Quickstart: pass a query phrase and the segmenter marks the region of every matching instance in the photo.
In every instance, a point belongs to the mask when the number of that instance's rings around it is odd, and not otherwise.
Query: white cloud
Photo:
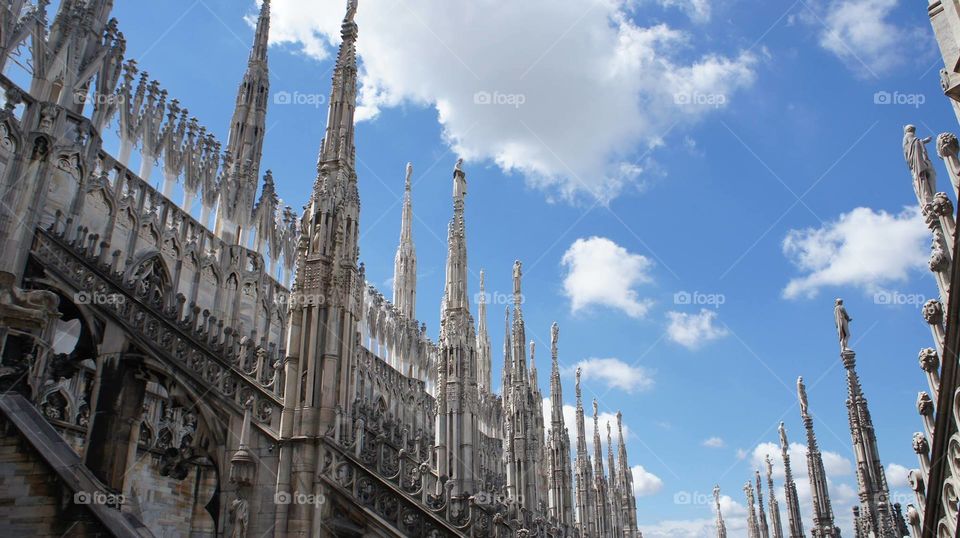
[[[784,475],[780,445],[770,442],[764,442],[755,447],[751,456],[751,465],[765,473],[765,456],[769,455],[773,464],[774,476],[781,479]],[[835,452],[821,450],[824,469],[828,477],[847,476],[852,475],[852,465],[850,460]],[[805,480],[808,475],[806,460],[807,446],[796,442],[790,442],[789,451],[791,462],[791,468],[795,479],[799,482],[801,477]]]
[[[624,190],[642,183],[637,155],[655,144],[678,122],[689,126],[730,103],[735,93],[754,84],[757,59],[750,51],[724,55],[693,45],[698,36],[663,25],[640,27],[627,16],[633,0],[533,0],[518,2],[453,3],[448,0],[362,1],[356,18],[361,31],[357,46],[362,62],[359,119],[376,117],[382,109],[410,104],[435,108],[444,136],[454,150],[469,161],[490,160],[505,171],[521,173],[530,184],[565,198],[595,197],[606,202]],[[312,58],[327,59],[339,39],[342,1],[273,0],[271,41],[290,44]],[[709,3],[698,0],[686,11],[696,18],[709,17]],[[724,95],[723,103],[700,97]],[[504,104],[484,104],[479,95]],[[686,103],[676,95],[692,96]],[[662,3],[680,4],[673,0],[658,0]]]
[[[713,448],[722,448],[726,445],[723,439],[715,436],[716,437],[711,437],[703,441],[702,444],[704,447]]]
[[[634,493],[636,497],[652,495],[660,491],[663,486],[663,481],[656,475],[648,471],[641,465],[636,465],[630,468],[633,474],[634,488]]]
[[[854,71],[865,71],[869,74],[873,75],[889,71],[904,61],[906,56],[916,48],[911,45],[916,31],[893,23],[892,11],[897,7],[898,0],[842,0],[830,2],[822,15],[815,15],[813,24],[821,27],[820,45],[837,56]]]
[[[906,488],[910,487],[908,477],[910,469],[901,465],[894,463],[889,463],[885,472],[889,487],[894,488]]]
[[[697,314],[691,314],[672,311],[667,313],[670,322],[667,329],[667,335],[673,341],[690,349],[697,349],[707,342],[721,338],[728,334],[727,328],[715,325],[717,314],[714,310],[703,309]]]
[[[646,390],[652,387],[654,383],[652,375],[647,369],[639,366],[632,366],[616,358],[590,358],[580,361],[570,368],[565,368],[566,373],[573,374],[577,368],[581,368],[582,381],[588,381],[594,379],[602,382],[611,387],[620,389],[628,393]]]
[[[665,7],[673,7],[681,9],[685,13],[695,22],[702,23],[709,22],[711,15],[711,5],[709,0],[657,0],[659,4]]]
[[[782,245],[785,256],[806,275],[791,280],[782,292],[786,298],[815,297],[823,287],[858,287],[869,293],[875,293],[882,290],[882,286],[905,281],[911,270],[924,268],[927,264],[926,245],[929,239],[929,233],[918,210],[906,209],[897,215],[864,207],[858,207],[822,227],[789,231]]]
[[[608,238],[594,236],[587,239],[577,239],[563,255],[561,263],[566,269],[566,275],[563,282],[565,295],[571,300],[571,312],[576,312],[593,305],[619,309],[631,317],[640,318],[645,316],[652,305],[652,300],[640,298],[635,288],[641,284],[652,283],[652,278],[649,273],[653,262],[644,256],[631,253]]]

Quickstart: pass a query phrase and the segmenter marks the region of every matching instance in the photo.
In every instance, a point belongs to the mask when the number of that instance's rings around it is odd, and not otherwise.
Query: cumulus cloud
[[[888,485],[892,488],[905,488],[909,487],[908,476],[911,469],[895,463],[891,463],[887,465],[886,474]]]
[[[678,8],[681,10],[695,22],[704,23],[709,21],[712,13],[711,5],[709,0],[657,0],[660,5],[665,7]]]
[[[724,54],[695,46],[696,36],[664,25],[640,26],[629,17],[634,0],[529,0],[522,2],[453,3],[446,0],[364,0],[356,17],[361,32],[357,47],[362,63],[358,119],[374,119],[382,109],[410,104],[434,108],[448,144],[468,161],[492,161],[505,171],[521,173],[529,184],[566,199],[585,197],[608,201],[627,188],[642,184],[646,150],[659,144],[663,135],[678,123],[691,125],[729,104],[737,93],[755,82],[758,58],[750,52]],[[328,59],[339,40],[343,1],[273,0],[271,39],[317,59]],[[682,6],[695,20],[709,18],[709,1],[658,0],[661,4]]]
[[[702,442],[702,446],[710,448],[722,448],[726,445],[722,438],[714,436],[707,439]]]
[[[914,41],[917,30],[896,24],[892,13],[898,4],[898,0],[842,0],[830,2],[812,18],[821,29],[819,40],[821,46],[838,57],[853,70],[875,75],[886,72],[903,63],[907,55],[915,51]]]
[[[590,306],[604,306],[620,310],[632,317],[640,318],[646,315],[653,303],[650,299],[641,298],[635,288],[639,285],[653,282],[650,273],[653,262],[643,255],[631,253],[621,246],[606,238],[594,236],[586,239],[577,239],[563,255],[561,263],[567,271],[563,283],[565,295],[571,300],[571,311],[575,313]]]
[[[663,486],[663,481],[656,475],[648,471],[641,465],[636,465],[631,467],[634,485],[634,493],[636,497],[652,495],[660,491]]]
[[[728,335],[727,329],[716,324],[717,314],[715,310],[702,309],[698,314],[691,314],[672,311],[667,313],[669,324],[667,330],[668,337],[673,341],[689,349],[697,349],[709,341],[716,340]]]
[[[565,372],[572,375],[580,367],[583,381],[597,380],[611,387],[620,389],[628,393],[633,393],[637,391],[647,390],[653,386],[654,381],[651,373],[643,367],[630,365],[616,358],[590,358],[580,361],[570,368],[566,368]]]
[[[927,261],[927,246],[929,233],[918,210],[906,209],[897,215],[864,207],[858,207],[821,227],[789,231],[782,244],[784,254],[804,275],[790,280],[782,293],[786,298],[815,297],[824,287],[858,287],[869,293],[881,291],[885,285],[907,280],[910,270],[925,268]]]

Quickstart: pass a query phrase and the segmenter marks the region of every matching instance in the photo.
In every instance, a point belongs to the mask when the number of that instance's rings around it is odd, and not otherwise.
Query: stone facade
[[[0,8],[0,63],[28,55],[29,88],[0,75],[0,249],[0,374],[0,410],[6,425],[0,444],[0,512],[25,503],[32,508],[10,515],[1,531],[59,536],[62,526],[77,522],[79,535],[232,536],[468,536],[639,537],[632,477],[619,413],[617,448],[609,423],[606,465],[600,446],[601,427],[594,403],[594,458],[588,456],[578,375],[577,462],[572,464],[569,432],[563,418],[557,326],[552,327],[549,420],[544,417],[534,347],[527,345],[521,302],[522,265],[514,265],[515,305],[507,317],[502,394],[493,393],[486,299],[479,301],[476,321],[468,292],[466,204],[467,174],[459,161],[452,172],[452,211],[439,338],[432,341],[416,312],[416,251],[412,236],[413,195],[408,164],[392,300],[367,283],[358,247],[360,208],[354,129],[357,87],[355,0],[348,2],[333,76],[327,128],[317,161],[317,175],[302,215],[280,205],[271,171],[260,172],[269,93],[270,0],[263,1],[225,145],[132,60],[124,60],[125,41],[108,0],[63,0],[49,22],[47,1],[7,0]],[[104,150],[101,132],[117,128],[121,144],[116,157]],[[105,504],[78,504],[75,495],[123,500]],[[164,176],[159,190],[149,183],[155,168]],[[129,169],[135,150],[141,155],[139,171]],[[41,424],[46,437],[35,436],[31,425]]]

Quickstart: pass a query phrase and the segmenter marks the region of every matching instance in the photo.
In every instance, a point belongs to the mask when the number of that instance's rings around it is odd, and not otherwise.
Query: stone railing
[[[278,360],[271,363],[267,350],[257,347],[247,338],[243,338],[197,311],[184,312],[182,299],[174,305],[162,305],[135,282],[125,280],[123,273],[115,271],[98,250],[95,241],[81,234],[71,237],[60,231],[37,231],[32,254],[47,270],[73,288],[112,299],[94,302],[101,313],[108,315],[131,335],[137,335],[144,347],[183,374],[183,379],[191,381],[216,396],[236,414],[243,414],[243,403],[253,397],[253,420],[263,429],[276,437],[283,403],[283,382]]]

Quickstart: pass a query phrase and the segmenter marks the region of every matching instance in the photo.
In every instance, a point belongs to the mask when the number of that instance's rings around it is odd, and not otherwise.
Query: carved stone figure
[[[59,298],[52,292],[41,290],[23,290],[15,286],[16,277],[12,273],[0,271],[0,320],[4,320],[9,325],[18,325],[17,321],[35,326],[44,327],[50,318],[56,316],[59,303]]]
[[[798,397],[802,415],[804,416],[808,416],[808,401],[805,387],[802,377],[798,377],[797,384]]]
[[[916,136],[916,128],[912,124],[904,127],[903,149],[904,157],[912,174],[915,192],[919,200],[925,202],[935,193],[936,173],[929,158],[925,145],[931,141],[931,136],[921,139]]]
[[[239,497],[231,502],[230,511],[232,523],[231,538],[245,538],[247,534],[249,519],[249,507],[248,502],[244,499]]]
[[[837,298],[835,302],[835,323],[837,328],[841,351],[847,350],[849,349],[848,345],[850,334],[849,323],[853,320],[848,314],[843,304],[843,299]]]

